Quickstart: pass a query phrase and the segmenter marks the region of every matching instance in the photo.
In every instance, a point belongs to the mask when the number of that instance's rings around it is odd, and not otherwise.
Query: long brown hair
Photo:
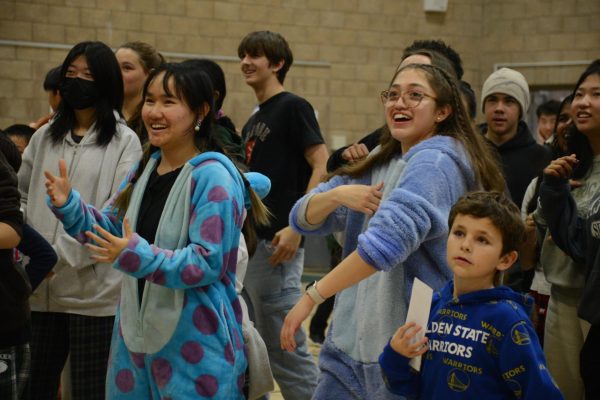
[[[442,135],[452,137],[459,141],[465,148],[474,171],[477,182],[486,190],[505,191],[505,181],[499,165],[496,153],[492,150],[481,134],[475,132],[463,104],[456,80],[444,70],[434,65],[420,64],[411,64],[398,69],[391,80],[390,86],[399,74],[406,70],[411,69],[422,71],[436,94],[436,106],[441,107],[447,105],[451,106],[452,111],[448,117],[436,125],[434,135]],[[395,156],[402,153],[400,142],[392,137],[387,125],[382,133],[380,141],[381,148],[378,153],[362,161],[341,168],[333,173],[333,175],[345,174],[355,178],[360,177],[377,166],[388,162]]]

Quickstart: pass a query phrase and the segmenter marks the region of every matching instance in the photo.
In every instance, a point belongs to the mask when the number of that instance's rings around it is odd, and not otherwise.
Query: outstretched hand
[[[71,192],[71,185],[68,177],[66,161],[63,159],[59,159],[59,176],[54,175],[48,171],[43,171],[46,178],[45,186],[47,194],[48,194],[53,205],[58,208],[62,207],[66,202]]]
[[[89,243],[85,245],[92,253],[91,258],[98,262],[107,263],[113,263],[118,257],[123,250],[127,247],[129,240],[133,234],[128,219],[125,217],[123,224],[123,237],[119,237],[114,235],[97,225],[93,226],[100,235],[99,236],[90,231],[85,232],[86,236],[94,241],[98,245],[94,245]]]
[[[551,176],[559,178],[568,179],[571,175],[575,167],[579,161],[577,159],[575,154],[572,154],[568,156],[561,157],[552,161],[544,170],[545,175]]]

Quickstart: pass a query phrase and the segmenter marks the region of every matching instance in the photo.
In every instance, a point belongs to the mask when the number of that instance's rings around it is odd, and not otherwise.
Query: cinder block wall
[[[142,40],[154,45],[163,52],[235,57],[239,41],[249,31],[267,29],[282,33],[290,42],[296,60],[321,62],[319,66],[294,65],[287,76],[286,88],[307,98],[318,111],[320,123],[328,143],[353,142],[380,125],[383,119],[378,93],[385,88],[400,57],[401,50],[415,39],[441,38],[461,53],[466,71],[465,78],[477,91],[495,64],[523,62],[589,60],[600,57],[600,2],[596,0],[450,0],[447,13],[424,13],[422,0],[260,0],[254,1],[160,0],[0,0],[0,40],[21,41],[21,44],[0,44],[0,128],[13,123],[33,121],[48,111],[41,84],[46,71],[61,62],[68,50],[44,48],[45,44],[71,45],[84,40],[101,40],[113,47],[130,40]],[[237,60],[219,61],[227,74],[228,96],[223,108],[240,128],[255,106],[254,96],[241,78]],[[525,73],[531,84],[543,86],[573,84],[584,66],[517,67]],[[33,43],[44,43],[39,47],[27,47]]]

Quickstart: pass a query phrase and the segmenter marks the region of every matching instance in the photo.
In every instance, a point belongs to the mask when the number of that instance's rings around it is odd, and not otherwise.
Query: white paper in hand
[[[416,343],[424,338],[427,328],[431,306],[433,293],[433,289],[417,278],[415,278],[413,284],[409,306],[407,314],[406,323],[413,322],[422,327],[421,331],[419,331],[413,339],[412,343]],[[420,371],[422,355],[411,359],[409,365],[416,370]]]

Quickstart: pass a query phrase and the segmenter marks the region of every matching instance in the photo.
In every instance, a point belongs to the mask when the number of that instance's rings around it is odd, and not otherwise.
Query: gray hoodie
[[[115,314],[120,291],[121,273],[107,264],[96,264],[91,258],[88,250],[64,232],[62,225],[47,207],[44,170],[58,174],[58,163],[61,158],[66,159],[69,178],[73,186],[79,191],[86,202],[100,208],[106,204],[134,165],[141,157],[141,145],[135,133],[126,126],[124,120],[117,122],[116,134],[105,148],[96,144],[97,132],[93,124],[78,145],[68,133],[58,145],[53,144],[48,131],[49,124],[42,126],[33,136],[23,155],[23,163],[18,175],[22,206],[26,221],[53,245],[59,259],[53,270],[54,275],[46,279],[36,290],[30,299],[31,309],[35,311],[65,312],[91,316],[109,316]]]

